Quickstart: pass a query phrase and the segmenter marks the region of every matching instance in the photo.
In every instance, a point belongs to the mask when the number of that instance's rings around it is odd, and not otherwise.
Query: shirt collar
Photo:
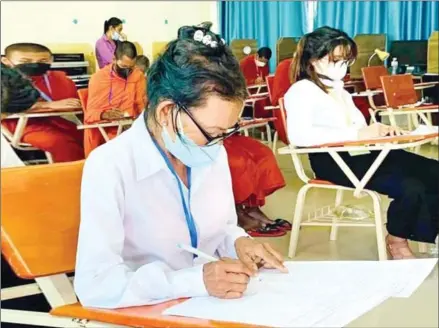
[[[113,42],[107,38],[106,34],[103,34],[101,38],[103,41],[108,43],[113,44]]]
[[[163,169],[167,169],[166,163],[159,151],[155,145],[149,132],[147,129],[143,112],[135,121],[129,131],[131,134],[131,146],[133,155],[137,181],[147,178],[153,175]]]

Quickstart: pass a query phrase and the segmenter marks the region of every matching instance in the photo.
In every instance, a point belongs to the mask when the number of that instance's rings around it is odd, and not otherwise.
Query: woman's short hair
[[[244,101],[248,95],[245,80],[240,70],[239,63],[220,36],[210,31],[211,23],[207,22],[196,26],[183,26],[178,31],[178,38],[168,44],[165,50],[151,66],[148,72],[147,83],[148,103],[148,114],[154,114],[159,103],[165,100],[170,100],[179,105],[190,109],[203,105],[210,95],[215,95],[225,100],[236,101]]]
[[[325,91],[326,89],[315,72],[312,63],[313,61],[321,59],[328,55],[330,61],[334,61],[334,50],[341,45],[342,52],[341,56],[343,60],[352,61],[356,59],[357,55],[357,46],[353,39],[349,37],[346,33],[340,30],[325,26],[317,29],[312,32],[307,34],[302,37],[298,44],[291,68],[290,75],[290,79],[292,83],[299,81],[303,79],[308,79],[312,81]]]

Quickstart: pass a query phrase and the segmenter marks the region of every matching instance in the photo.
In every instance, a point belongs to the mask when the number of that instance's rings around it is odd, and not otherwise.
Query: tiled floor
[[[297,253],[295,260],[377,260],[377,253],[375,233],[374,228],[340,228],[337,241],[329,241],[329,228],[325,227],[305,227],[301,229]],[[393,299],[389,300],[349,325],[353,327],[438,327],[438,275],[436,269],[428,279],[410,299]],[[287,181],[287,186],[274,194],[267,199],[267,203],[263,210],[272,218],[280,217],[291,221],[297,193],[303,183],[295,173],[290,157],[286,155],[278,156],[278,162]],[[318,207],[334,204],[335,192],[324,190],[311,190],[308,194],[306,207],[305,211],[311,211]],[[289,234],[283,237],[262,239],[270,242],[286,256],[288,251],[289,239]],[[437,146],[427,145],[422,148],[421,153],[425,156],[438,159],[438,151]],[[367,206],[372,202],[368,198],[356,199],[346,194],[345,203]],[[309,170],[309,165],[305,156],[305,167]],[[385,199],[383,204],[386,208],[389,201]],[[413,249],[418,248],[414,242]]]

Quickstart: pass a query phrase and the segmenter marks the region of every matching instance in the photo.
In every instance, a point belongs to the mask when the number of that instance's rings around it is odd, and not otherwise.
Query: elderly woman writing
[[[208,23],[199,26],[179,28],[178,39],[170,42],[163,54],[152,65],[148,74],[148,109],[135,122],[131,129],[92,152],[84,167],[81,201],[81,222],[79,236],[75,284],[77,295],[84,306],[112,308],[151,304],[177,298],[210,295],[222,298],[239,298],[245,291],[250,278],[261,266],[286,271],[282,263],[282,257],[267,244],[262,244],[250,238],[238,227],[227,156],[221,141],[237,131],[237,124],[247,93],[244,79],[239,69],[239,65],[229,49],[218,36],[210,32]],[[187,244],[222,260],[208,263],[178,248],[177,244]]]

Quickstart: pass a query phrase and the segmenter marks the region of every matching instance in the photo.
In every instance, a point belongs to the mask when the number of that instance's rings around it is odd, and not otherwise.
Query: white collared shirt
[[[292,85],[285,95],[284,100],[285,107],[287,114],[287,120],[288,138],[292,145],[302,147],[317,145],[341,141],[358,140],[358,130],[366,126],[366,121],[362,113],[355,105],[350,94],[344,89],[330,91],[338,93],[336,95],[328,94],[323,91],[314,83],[308,80],[302,80]]]
[[[25,166],[24,164],[15,152],[3,134],[1,134],[1,168],[3,168]]]
[[[134,123],[130,130],[93,151],[85,163],[82,182],[81,199],[81,216],[75,278],[75,290],[82,304],[91,307],[113,308],[152,304],[172,299],[207,295],[203,280],[203,268],[201,260],[194,260],[192,255],[177,248],[178,243],[191,244],[189,233],[177,182],[153,142],[141,115]],[[223,146],[217,159],[209,166],[192,169],[191,198],[190,206],[197,229],[199,249],[208,254],[218,256],[236,257],[234,244],[238,237],[247,236],[244,230],[238,227],[230,174],[226,152]]]

